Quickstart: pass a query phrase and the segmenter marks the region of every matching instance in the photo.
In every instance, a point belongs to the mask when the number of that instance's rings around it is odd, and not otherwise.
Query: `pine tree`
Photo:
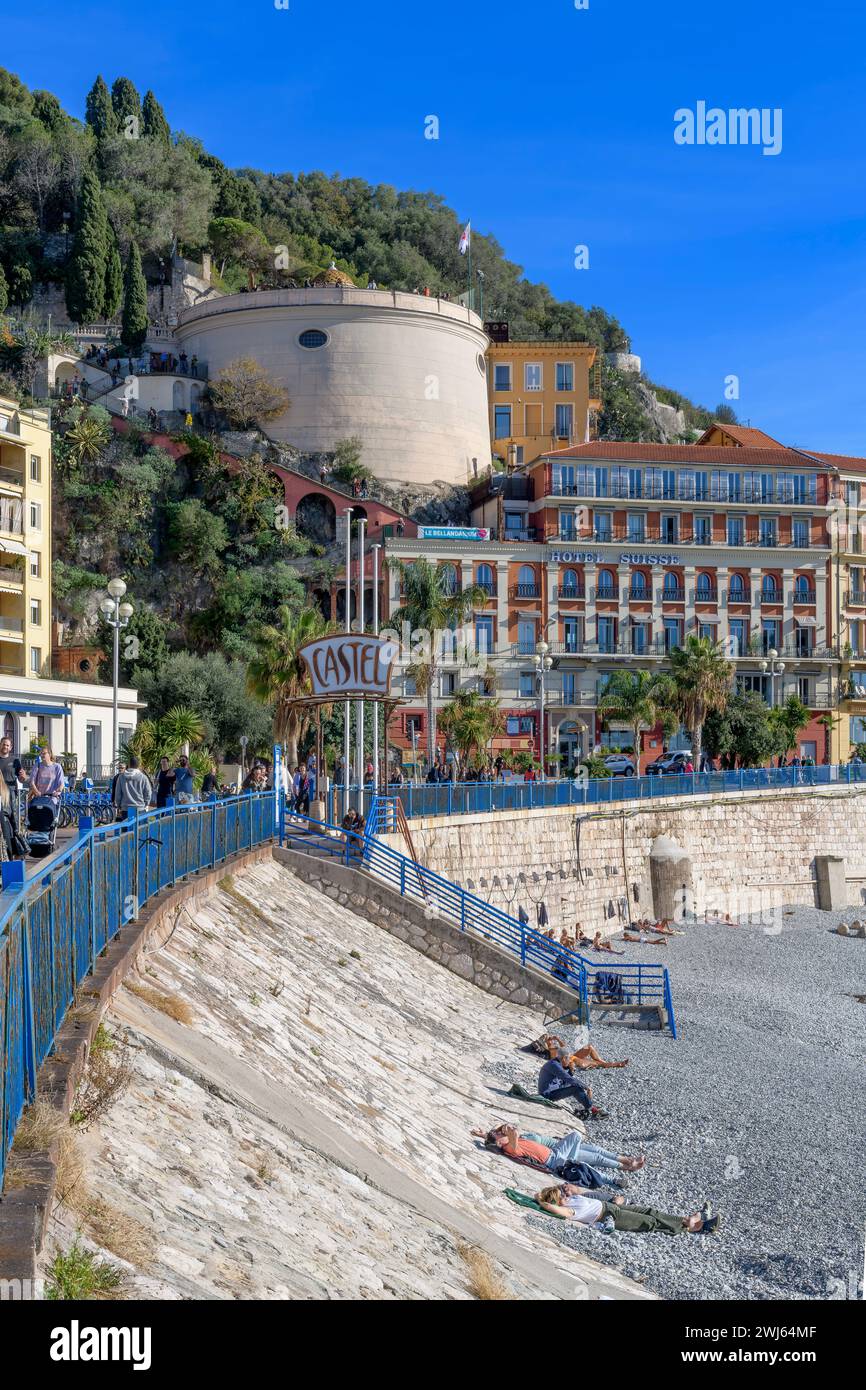
[[[104,313],[109,254],[111,249],[110,232],[99,183],[95,175],[89,171],[83,175],[76,212],[75,234],[67,272],[66,295],[67,309],[72,320],[78,323],[92,322],[100,319]]]
[[[150,89],[145,95],[142,106],[143,128],[144,137],[160,141],[167,146],[171,144],[171,132],[162,107]]]
[[[124,276],[121,339],[124,346],[131,351],[139,351],[147,334],[148,323],[147,306],[147,290],[141,264],[141,259],[137,243],[133,240],[130,244]]]
[[[139,94],[133,83],[127,77],[118,77],[113,84],[111,91],[111,99],[118,130],[122,135],[129,131],[128,119],[133,118],[135,122],[134,133],[130,138],[139,138],[142,114]]]
[[[4,311],[8,304],[8,288],[6,279],[2,264],[0,264],[0,314]]]
[[[123,270],[116,236],[110,233],[110,243],[106,269],[104,313],[105,319],[109,321],[113,320],[121,306],[123,293]]]
[[[85,118],[87,123],[93,130],[98,140],[104,139],[117,133],[117,122],[108,89],[102,77],[98,76],[87,96]]]

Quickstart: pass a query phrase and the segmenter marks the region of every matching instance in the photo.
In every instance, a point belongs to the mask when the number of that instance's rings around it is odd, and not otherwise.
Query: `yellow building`
[[[866,743],[866,459],[822,453],[814,455],[835,468],[834,493],[835,511],[831,519],[831,542],[833,549],[832,608],[835,620],[835,639],[840,656],[839,697],[831,744],[832,761],[847,762],[854,745]]]
[[[487,350],[489,403],[492,452],[512,468],[528,464],[552,449],[587,442],[595,436],[595,414],[601,407],[601,366],[596,347],[582,341],[544,342],[492,342]]]
[[[48,411],[21,407],[0,396],[0,675],[31,677],[50,675],[51,645],[51,436]]]

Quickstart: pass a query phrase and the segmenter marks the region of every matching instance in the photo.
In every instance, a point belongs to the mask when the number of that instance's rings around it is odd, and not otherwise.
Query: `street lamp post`
[[[357,630],[362,636],[365,628],[365,519],[361,517],[358,524],[359,575],[358,594],[358,613]],[[364,743],[365,715],[363,700],[357,700],[355,707],[356,739],[356,753],[358,772],[357,784],[359,788],[364,789]],[[359,794],[359,799],[363,800],[363,790]]]
[[[379,630],[379,553],[382,548],[380,544],[375,544],[371,547],[372,553],[372,628],[373,636],[378,636]],[[373,787],[374,794],[378,793],[379,781],[379,705],[375,702],[372,707],[373,726],[372,735]],[[387,774],[385,780],[385,789],[387,793]]]
[[[769,673],[771,685],[771,694],[770,705],[773,709],[776,705],[775,684],[775,677],[784,675],[785,663],[778,660],[779,653],[774,647],[768,651],[769,661],[765,660],[761,662],[761,670],[765,673]]]
[[[106,622],[113,630],[113,679],[111,768],[115,769],[118,759],[119,646],[121,628],[126,628],[134,611],[133,605],[129,602],[121,602],[126,592],[126,584],[122,579],[114,578],[108,584],[108,596],[102,600],[100,607]]]
[[[534,660],[537,675],[536,682],[539,695],[539,748],[542,779],[545,775],[545,679],[553,665],[553,659],[548,655],[549,649],[548,643],[542,639],[536,645]]]
[[[350,506],[344,509],[346,529],[345,582],[345,632],[352,632],[351,616],[352,598],[351,555],[351,523],[353,508]],[[350,719],[351,703],[347,698],[344,702],[343,770],[343,817],[347,815],[349,803],[349,787],[351,751],[350,746]]]

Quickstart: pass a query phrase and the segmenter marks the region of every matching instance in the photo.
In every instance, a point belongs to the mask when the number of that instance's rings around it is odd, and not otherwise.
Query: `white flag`
[[[459,242],[459,251],[461,255],[465,255],[470,248],[471,240],[471,223],[467,223]]]

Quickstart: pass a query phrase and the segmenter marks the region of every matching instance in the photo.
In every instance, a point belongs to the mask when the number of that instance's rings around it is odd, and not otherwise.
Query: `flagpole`
[[[468,261],[468,271],[469,287],[468,306],[470,313],[472,309],[472,267],[471,244],[471,230],[467,247]]]

